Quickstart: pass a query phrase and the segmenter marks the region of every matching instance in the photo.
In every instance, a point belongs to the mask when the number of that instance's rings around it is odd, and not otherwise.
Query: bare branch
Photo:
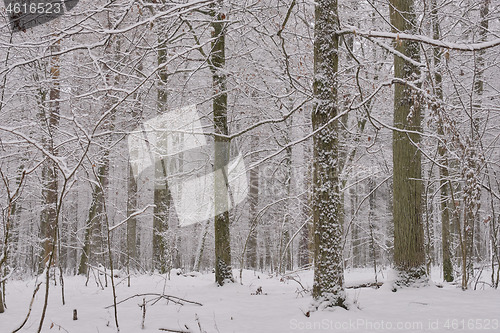
[[[421,35],[402,33],[398,33],[378,31],[367,31],[359,30],[355,27],[351,26],[345,26],[343,29],[336,32],[338,35],[353,34],[365,37],[379,38],[383,38],[397,40],[405,40],[418,42],[437,47],[460,51],[476,51],[488,49],[500,45],[500,38],[485,42],[477,43],[456,43],[433,39],[429,37]]]

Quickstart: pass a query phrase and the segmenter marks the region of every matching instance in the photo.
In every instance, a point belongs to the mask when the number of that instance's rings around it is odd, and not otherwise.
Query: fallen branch
[[[190,331],[178,330],[173,329],[159,328],[160,331],[163,331],[177,333],[191,333]]]
[[[380,288],[383,284],[383,282],[372,282],[370,283],[366,283],[358,285],[351,286],[347,286],[344,288],[349,289],[355,289],[364,288],[373,287]]]
[[[144,293],[142,294],[138,294],[130,296],[116,303],[116,305],[120,304],[126,301],[136,297],[153,296],[157,296],[159,300],[160,299],[162,298],[175,303],[175,304],[184,305],[185,303],[198,305],[200,306],[204,305],[201,303],[184,299],[176,296],[160,294],[156,293]],[[115,305],[111,305],[106,307],[104,308],[107,309],[112,307]]]
[[[285,275],[281,278],[284,280],[291,280],[299,284],[302,289],[302,290],[307,291],[308,289],[302,284],[298,275],[296,275],[296,277],[292,275]],[[295,278],[298,277],[299,279]]]

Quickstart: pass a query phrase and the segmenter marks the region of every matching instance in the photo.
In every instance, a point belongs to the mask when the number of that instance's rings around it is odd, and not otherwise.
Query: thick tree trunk
[[[314,253],[315,262],[313,292],[313,297],[320,307],[338,306],[345,307],[344,275],[342,242],[343,234],[343,226],[341,222],[342,206],[340,202],[339,183],[339,168],[338,164],[339,154],[338,121],[330,122],[338,113],[337,86],[338,58],[339,37],[334,32],[339,29],[338,10],[337,0],[321,0],[316,3],[315,16],[314,68],[315,74],[313,90],[316,100],[312,116],[313,131],[323,127],[314,137],[313,142],[314,149],[313,195]]]
[[[215,174],[214,179],[215,222],[215,278],[218,285],[222,286],[225,282],[233,280],[231,268],[231,257],[229,221],[229,214],[228,209],[229,205],[227,175],[226,167],[229,161],[229,154],[230,142],[226,137],[215,135],[215,142],[214,169]],[[221,12],[223,2],[219,0],[212,9],[212,24],[213,32],[212,51],[210,55],[210,62],[212,71],[213,87],[213,119],[216,134],[228,135],[227,110],[227,99],[225,65],[225,14]]]
[[[420,135],[403,131],[421,131],[421,103],[419,95],[404,84],[396,82],[394,94],[394,125],[399,131],[393,131],[393,191],[394,199],[393,206],[394,228],[394,255],[395,267],[400,273],[400,284],[409,285],[426,276],[425,266],[424,233],[422,221],[421,153],[416,145],[420,142]],[[390,0],[390,20],[396,31],[414,33],[417,25],[413,0]],[[398,56],[394,56],[394,71],[395,77],[410,81],[418,79],[420,74],[419,69]],[[419,62],[419,46],[418,42],[396,40],[395,50]]]
[[[153,231],[153,269],[157,269],[160,274],[166,273],[169,267],[167,251],[168,252],[167,236],[170,205],[170,196],[167,184],[165,178],[166,178],[166,174],[165,161],[157,161],[156,165],[155,174],[154,204]]]
[[[105,189],[107,184],[109,172],[109,161],[108,152],[105,152],[103,158],[100,162],[97,173],[97,180],[99,184],[93,185],[92,197],[92,201],[90,206],[85,228],[84,242],[78,272],[79,275],[86,275],[88,272],[88,266],[93,258],[92,253],[96,251],[96,248],[104,249],[103,230],[105,209],[104,211],[104,201]]]

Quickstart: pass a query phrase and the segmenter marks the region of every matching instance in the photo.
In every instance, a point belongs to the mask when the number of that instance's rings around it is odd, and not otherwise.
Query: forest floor
[[[213,274],[177,275],[174,270],[169,281],[165,276],[155,275],[132,276],[129,288],[126,279],[117,277],[117,300],[121,301],[135,295],[150,294],[131,298],[117,305],[120,333],[159,332],[161,327],[172,332],[213,333],[352,332],[500,332],[500,290],[494,290],[482,283],[477,284],[477,290],[462,291],[458,285],[442,284],[438,269],[433,275],[436,282],[424,287],[391,291],[391,271],[379,272],[378,280],[387,282],[379,289],[370,288],[348,289],[348,300],[351,306],[350,311],[339,308],[328,311],[315,311],[306,316],[311,302],[310,294],[303,290],[312,288],[312,271],[304,271],[290,275],[293,279],[284,279],[259,272],[243,271],[243,284],[239,284],[239,271],[233,270],[238,282],[219,288],[215,285]],[[62,306],[60,285],[51,284],[49,303],[43,332],[99,333],[116,332],[113,307],[105,308],[113,303],[112,288],[101,288],[93,276],[86,287],[84,277],[65,277],[66,305]],[[36,281],[12,281],[7,284],[7,311],[0,315],[0,333],[11,332],[21,324],[26,317]],[[45,290],[43,283],[34,302],[29,320],[20,332],[36,332],[42,308]],[[346,271],[346,285],[351,286],[374,281],[373,268]],[[203,304],[175,304],[175,299],[159,298],[153,294],[174,296]],[[141,304],[144,300],[146,304],[144,329],[140,329],[143,315]],[[78,320],[73,320],[73,309],[77,309]],[[489,275],[483,273],[486,282]]]

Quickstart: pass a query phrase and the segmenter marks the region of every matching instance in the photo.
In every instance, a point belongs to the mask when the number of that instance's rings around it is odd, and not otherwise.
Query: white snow
[[[124,279],[117,287],[118,301],[138,293],[163,293],[202,303],[202,306],[188,304],[181,306],[165,300],[147,303],[145,330],[141,329],[142,309],[138,306],[143,302],[143,297],[136,297],[118,305],[118,316],[121,332],[160,332],[158,328],[164,328],[199,333],[198,318],[203,332],[237,333],[322,332],[418,332],[478,331],[500,332],[500,291],[489,289],[463,292],[458,285],[444,284],[441,289],[432,284],[426,287],[393,291],[389,282],[379,289],[365,288],[346,290],[351,307],[349,311],[342,309],[312,312],[308,318],[305,314],[311,302],[311,295],[298,292],[302,289],[297,282],[259,272],[243,271],[243,285],[233,283],[220,288],[215,285],[213,274],[196,274],[176,275],[174,270],[169,281],[158,275],[145,275],[132,277],[130,289]],[[104,309],[112,303],[112,291],[110,287],[102,290],[91,276],[87,288],[83,277],[65,277],[66,305],[61,304],[60,286],[51,285],[50,301],[43,332],[66,332],[77,333],[100,332],[116,332],[112,308]],[[7,284],[7,302],[8,308],[4,314],[0,314],[0,332],[10,332],[18,326],[26,316],[35,281],[11,281]],[[29,321],[21,332],[36,332],[43,302],[44,285],[42,285],[36,299]],[[373,281],[373,268],[346,271],[346,282],[348,286]],[[312,270],[292,275],[308,289],[312,286]],[[378,281],[386,281],[392,275],[386,271],[383,277],[379,274]],[[72,321],[73,308],[78,310],[78,321]],[[262,287],[262,294],[255,295],[258,287]],[[148,301],[157,296],[143,296]],[[239,271],[234,270],[234,277],[239,276]],[[437,272],[436,282],[441,280]]]

